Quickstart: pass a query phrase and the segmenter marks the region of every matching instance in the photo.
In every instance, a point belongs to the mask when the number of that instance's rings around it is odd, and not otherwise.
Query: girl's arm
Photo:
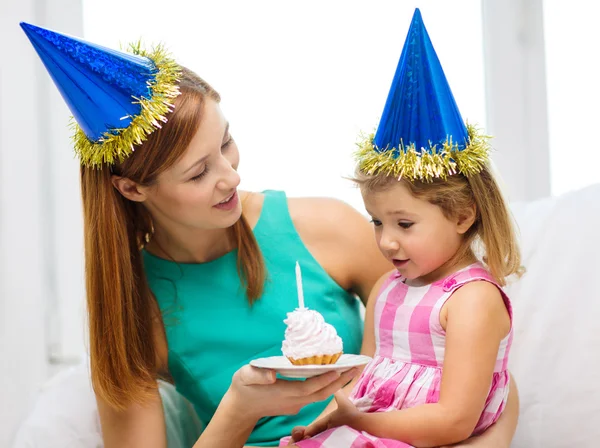
[[[509,397],[505,408],[498,421],[483,433],[482,435],[473,437],[459,444],[452,445],[453,448],[487,448],[491,447],[500,448],[510,448],[510,446],[516,430],[519,411],[519,399],[516,384],[513,378],[511,377]]]
[[[342,412],[332,414],[331,425],[346,424],[379,437],[401,440],[419,447],[433,447],[459,442],[468,438],[472,433],[482,413],[488,393],[500,343],[510,330],[510,319],[500,293],[495,286],[487,282],[472,282],[460,288],[447,303],[446,349],[439,403],[427,404],[408,409],[383,413],[365,413],[350,411],[348,407]]]

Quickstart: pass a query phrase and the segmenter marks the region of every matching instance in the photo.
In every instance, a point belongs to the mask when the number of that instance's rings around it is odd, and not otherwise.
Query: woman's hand
[[[340,375],[338,372],[331,372],[302,381],[291,381],[276,379],[275,372],[267,369],[260,369],[247,365],[238,370],[233,377],[231,387],[224,398],[233,409],[239,409],[241,414],[258,419],[267,416],[298,414],[301,408],[311,403],[324,400],[340,389],[356,375],[358,369],[353,369]]]
[[[226,448],[239,448],[244,444],[258,420],[263,417],[269,416],[295,414],[304,406],[313,402],[324,400],[349,382],[357,374],[357,369],[353,369],[340,375],[338,372],[331,372],[302,381],[289,381],[277,379],[274,371],[266,369],[260,369],[247,365],[238,370],[233,376],[231,386],[223,398],[215,414],[197,442],[193,448],[215,447]],[[230,424],[235,421],[235,425]]]

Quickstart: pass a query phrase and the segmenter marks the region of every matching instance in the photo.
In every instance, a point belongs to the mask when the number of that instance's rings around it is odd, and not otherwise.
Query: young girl
[[[501,289],[507,277],[520,271],[520,257],[507,207],[487,163],[486,139],[463,124],[417,9],[377,134],[362,145],[356,177],[367,211],[371,216],[379,249],[394,265],[396,270],[382,277],[368,303],[362,352],[374,357],[353,386],[349,399],[339,392],[336,396],[337,408],[309,427],[294,429],[293,439],[298,447],[434,447],[456,443],[480,433],[497,421],[505,406],[509,389],[508,356],[512,340],[512,314],[509,299]],[[440,113],[439,120],[432,121],[431,110]],[[466,142],[461,147],[453,142]]]

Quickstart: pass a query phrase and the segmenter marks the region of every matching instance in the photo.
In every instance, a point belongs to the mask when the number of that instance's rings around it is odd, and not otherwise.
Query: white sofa
[[[508,287],[513,302],[515,318],[515,336],[510,367],[518,384],[521,400],[521,415],[517,432],[513,445],[519,448],[600,448],[600,281],[600,234],[600,183],[557,198],[513,205],[513,211],[521,232],[523,258],[527,272],[522,280]]]
[[[513,448],[595,448],[600,446],[600,292],[596,281],[600,276],[600,186],[596,185],[561,197],[513,205],[513,211],[521,232],[523,260],[528,272],[520,281],[507,287],[513,301],[515,316],[515,338],[511,361],[511,369],[518,383],[521,400],[521,414],[517,433],[513,443]],[[62,373],[45,387],[32,411],[21,426],[15,439],[14,448],[42,447],[49,448],[96,448],[102,446],[96,409],[85,365]],[[179,397],[171,386],[163,385],[162,391],[168,418],[170,447],[188,447],[199,429],[199,422],[193,418],[189,404]]]
[[[81,365],[61,372],[43,388],[31,412],[20,426],[12,448],[103,448],[99,418],[90,379],[88,365]],[[168,444],[169,448],[191,448],[199,436],[202,426],[191,405],[168,383],[160,382],[160,390],[166,417]]]

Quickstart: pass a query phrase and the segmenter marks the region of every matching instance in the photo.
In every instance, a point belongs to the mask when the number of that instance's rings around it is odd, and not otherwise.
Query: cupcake
[[[343,344],[334,327],[324,321],[323,317],[319,312],[305,308],[299,308],[288,314],[284,322],[287,326],[285,333],[285,338],[282,344],[282,353],[295,365],[315,365],[334,364],[339,358],[343,351]]]

